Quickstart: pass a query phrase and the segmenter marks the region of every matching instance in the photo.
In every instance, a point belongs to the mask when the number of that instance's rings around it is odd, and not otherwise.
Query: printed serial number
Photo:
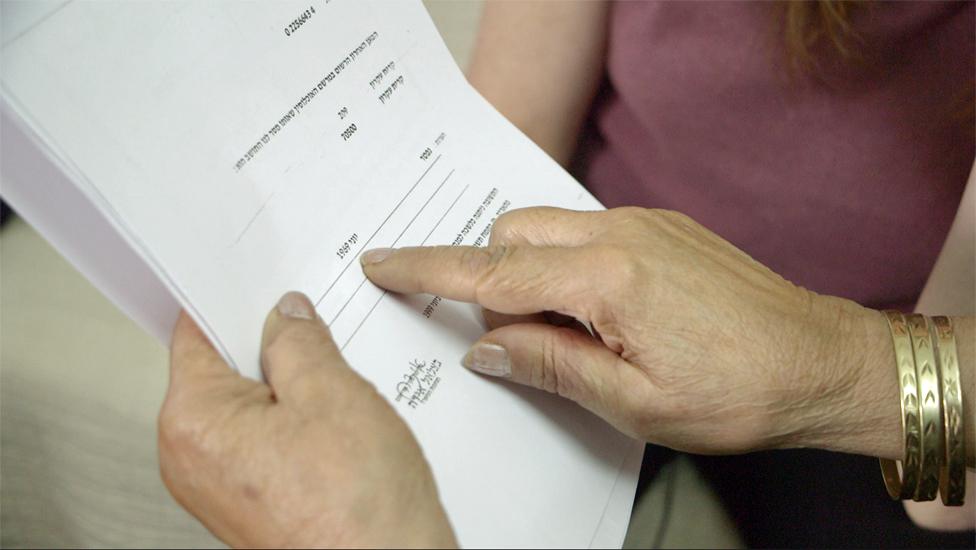
[[[286,36],[290,36],[294,33],[312,17],[316,12],[314,6],[309,6],[309,8],[303,12],[283,29]]]

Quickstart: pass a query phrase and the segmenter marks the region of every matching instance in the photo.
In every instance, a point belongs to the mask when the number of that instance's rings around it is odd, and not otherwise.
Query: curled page
[[[144,262],[143,284],[125,285],[69,226],[50,218],[57,195],[26,191],[28,174],[5,184],[13,201],[53,241],[129,313],[158,333],[172,321],[175,302],[190,312],[226,358],[242,374],[258,378],[261,325],[269,307],[286,290],[300,290],[312,298],[350,363],[385,395],[411,427],[431,463],[447,511],[463,546],[577,546],[621,544],[630,510],[641,446],[568,400],[478,376],[460,367],[459,359],[485,328],[477,308],[429,296],[397,296],[370,285],[359,268],[358,255],[367,248],[419,245],[485,245],[494,219],[510,209],[539,204],[586,210],[603,208],[584,189],[497,113],[464,81],[419,1],[307,0],[300,2],[237,3],[181,2],[72,2],[58,5],[4,42],[3,100],[32,143],[75,185],[81,207],[94,209],[89,224],[118,232],[117,250]],[[160,287],[169,291],[174,303],[158,299]],[[155,297],[141,304],[140,287]]]

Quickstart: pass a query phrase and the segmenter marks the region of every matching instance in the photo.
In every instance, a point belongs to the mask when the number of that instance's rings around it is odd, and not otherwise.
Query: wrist
[[[883,314],[847,300],[833,297],[815,296],[813,306],[801,325],[802,336],[797,339],[794,368],[793,407],[787,407],[783,414],[780,447],[807,447],[895,459],[901,459],[903,455],[901,417],[897,375],[891,338]]]

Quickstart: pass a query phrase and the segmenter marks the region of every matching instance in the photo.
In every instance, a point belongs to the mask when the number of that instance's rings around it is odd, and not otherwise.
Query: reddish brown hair
[[[852,14],[875,7],[868,1],[836,0],[786,0],[782,5],[782,30],[789,70],[793,75],[804,74],[817,79],[824,77],[824,63],[830,61],[839,61],[843,64],[869,66],[859,49],[860,39],[851,24]],[[947,98],[947,113],[950,119],[972,126],[976,113],[976,99],[973,84]]]
[[[784,5],[783,32],[790,69],[799,72],[818,72],[824,56],[830,56],[848,62],[859,60],[857,45],[858,38],[851,25],[851,13],[863,7],[849,0],[788,0]]]

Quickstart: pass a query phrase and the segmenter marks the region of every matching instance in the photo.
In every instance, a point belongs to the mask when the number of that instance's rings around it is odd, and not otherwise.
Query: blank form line
[[[28,28],[24,29],[16,35],[3,42],[2,45],[5,48],[10,46],[14,42],[34,29],[46,21],[51,17],[73,2],[75,0],[67,0],[55,9],[46,14],[40,19],[31,24]]]
[[[453,174],[453,168],[450,173],[445,177],[441,184],[437,187],[424,204],[417,212],[400,233],[390,246],[391,248],[396,246],[396,245],[409,228],[439,192]],[[364,277],[363,279],[350,296],[341,307],[329,323],[330,325],[334,323],[364,285],[367,279]]]
[[[274,191],[268,196],[251,218],[230,247],[236,246],[242,239],[261,213],[267,207],[271,200],[275,195],[277,191]]]
[[[334,287],[341,278],[347,269],[352,265],[353,261],[358,259],[359,254],[373,239],[392,216],[400,207],[406,199],[440,159],[443,154],[439,154],[418,179],[415,183],[372,234],[352,257],[329,286],[315,302],[316,308]]]
[[[379,304],[389,291],[384,290],[370,309],[356,327],[350,336],[346,340],[340,348],[342,352],[355,336]],[[445,211],[434,227],[421,244],[421,246],[425,244],[432,234],[446,217],[454,208],[463,194],[468,190],[471,184],[467,184],[457,197]]]
[[[404,234],[429,204],[434,197],[439,193],[450,177],[454,174],[455,170],[453,168],[430,196],[424,204],[413,217],[390,246],[394,248]]]
[[[471,184],[466,185],[444,213],[422,242],[420,246],[426,245],[425,244],[440,225],[449,213],[454,207],[460,199],[463,194],[467,191]]]
[[[371,308],[363,318],[349,337],[343,344],[340,348],[340,352],[344,350],[358,332],[365,322],[376,308],[382,300],[388,293],[388,291],[384,290],[381,295],[376,301]]]

